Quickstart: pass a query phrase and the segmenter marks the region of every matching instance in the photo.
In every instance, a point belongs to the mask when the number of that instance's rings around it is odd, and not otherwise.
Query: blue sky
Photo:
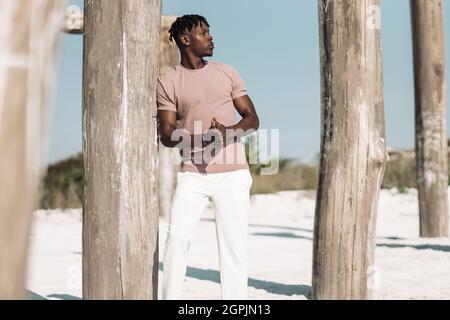
[[[299,159],[303,162],[312,162],[320,148],[320,86],[317,0],[226,0],[163,0],[163,15],[182,15],[188,13],[197,13],[205,16],[209,22],[216,49],[212,59],[233,65],[241,73],[260,118],[260,129],[280,129],[280,156]],[[382,46],[383,50],[386,132],[388,148],[412,148],[414,144],[414,102],[409,0],[383,0],[382,5]],[[81,151],[82,139],[81,105],[82,63],[82,36],[64,34],[59,61],[59,74],[54,101],[50,133],[49,161],[53,162]],[[450,43],[450,23],[445,23],[446,44]],[[450,19],[450,4],[444,3],[445,18]],[[450,52],[446,49],[447,71],[449,75]],[[82,6],[83,0],[72,0],[73,4]],[[447,80],[447,92],[450,85]]]

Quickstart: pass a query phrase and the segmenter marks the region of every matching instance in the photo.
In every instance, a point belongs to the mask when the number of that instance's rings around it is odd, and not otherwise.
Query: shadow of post
[[[300,295],[310,300],[311,286],[307,285],[296,285],[284,284],[271,281],[261,280],[252,278],[248,278],[248,286],[259,290],[263,290],[270,293],[274,294],[287,296]],[[204,269],[193,267],[187,267],[187,276],[195,279],[209,281],[221,284],[220,277],[220,272],[216,270],[208,269]],[[159,263],[159,270],[162,271],[163,269],[162,263]]]

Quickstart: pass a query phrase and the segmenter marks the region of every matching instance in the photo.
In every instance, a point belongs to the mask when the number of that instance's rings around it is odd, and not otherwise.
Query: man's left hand
[[[224,146],[228,145],[230,143],[236,142],[237,140],[234,133],[234,130],[224,125],[217,121],[218,120],[214,117],[212,120],[211,124],[211,128],[214,129],[218,130],[221,134],[222,144]]]

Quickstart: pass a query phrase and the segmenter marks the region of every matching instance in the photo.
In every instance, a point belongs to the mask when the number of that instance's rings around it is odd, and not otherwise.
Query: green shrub
[[[59,208],[63,209],[72,208],[78,208],[82,206],[84,184],[83,175],[83,167],[82,154],[77,155],[49,166],[42,180],[40,188],[40,208],[45,209],[52,209]]]
[[[407,188],[414,188],[417,186],[416,181],[416,169],[415,158],[406,158],[401,156],[397,158],[389,161],[388,161],[382,185],[382,188],[393,188],[395,187],[399,189],[399,191],[404,190]]]

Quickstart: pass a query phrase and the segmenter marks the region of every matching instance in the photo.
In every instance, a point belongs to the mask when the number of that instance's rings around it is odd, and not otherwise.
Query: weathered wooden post
[[[157,299],[158,253],[158,222],[159,216],[157,183],[158,151],[155,93],[159,59],[161,0],[98,0],[85,2],[83,101],[83,144],[85,179],[85,189],[83,209],[83,299]]]
[[[319,0],[319,9],[322,103],[321,157],[314,230],[312,296],[316,299],[363,299],[371,297],[370,276],[374,269],[375,231],[378,197],[387,157],[385,143],[381,41],[379,27],[373,24],[372,17],[373,9],[379,6],[379,0]]]
[[[28,240],[33,210],[35,209],[41,175],[46,161],[48,110],[54,79],[60,27],[64,11],[65,1],[55,0],[0,0],[0,19],[1,23],[0,40],[0,164],[0,299],[17,299],[25,297],[25,275]]]
[[[160,143],[159,146],[159,192],[160,214],[162,216],[168,216],[171,209],[172,199],[176,184],[176,174],[179,170],[180,164],[174,161],[177,157],[178,149],[174,148],[168,148]],[[160,66],[160,74],[164,74],[167,69],[176,65],[180,62],[179,50],[175,44],[169,41],[169,36],[168,31],[177,17],[175,16],[163,16],[161,25]]]
[[[417,181],[419,201],[420,237],[448,237],[448,199],[447,190],[448,186],[447,159],[446,100],[444,40],[443,5],[441,0],[411,0],[412,31],[413,35],[414,69],[415,97],[415,121]]]

